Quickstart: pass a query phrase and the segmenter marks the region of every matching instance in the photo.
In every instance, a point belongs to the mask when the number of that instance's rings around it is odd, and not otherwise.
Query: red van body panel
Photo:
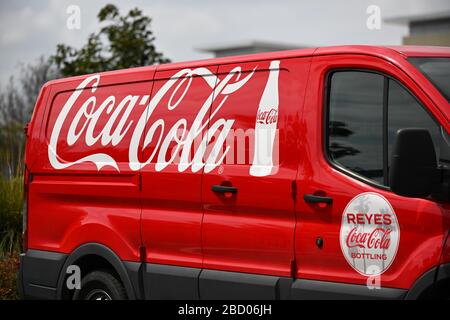
[[[43,252],[62,254],[55,278],[41,285],[56,288],[53,298],[62,298],[65,266],[83,257],[77,250],[92,243],[108,249],[113,257],[127,268],[127,272],[116,272],[137,298],[142,286],[146,288],[140,298],[173,297],[165,293],[159,296],[154,292],[168,292],[169,275],[176,275],[186,289],[186,297],[214,298],[213,288],[228,283],[255,284],[255,288],[270,288],[268,297],[296,297],[273,292],[286,284],[288,292],[306,292],[303,286],[318,282],[359,287],[365,293],[368,275],[353,268],[344,256],[340,235],[344,213],[354,197],[372,193],[390,205],[398,222],[398,241],[393,260],[382,273],[381,285],[393,297],[405,297],[426,272],[437,270],[450,253],[442,251],[450,229],[450,204],[427,199],[407,198],[357,179],[334,166],[328,158],[324,146],[327,78],[331,71],[349,69],[376,72],[396,80],[414,96],[446,132],[450,132],[450,104],[430,81],[408,61],[408,57],[450,57],[449,48],[405,47],[338,46],[214,59],[114,71],[51,81],[42,88],[29,126],[25,162],[30,178],[28,196],[28,257]],[[259,125],[276,125],[277,131],[269,152],[274,162],[266,173],[255,170],[257,144],[255,135]],[[324,205],[305,202],[306,195],[333,198],[332,204]],[[143,272],[144,284],[137,284],[127,278],[133,272]],[[38,295],[28,292],[26,271],[22,271],[24,296]],[[247,291],[240,289],[229,294],[238,298]],[[31,261],[24,252],[23,261]]]
[[[270,72],[269,60],[246,63],[231,64],[219,67],[218,75],[225,75],[235,68],[241,67],[244,77],[256,70],[252,77],[238,94],[229,97],[227,101],[219,107],[221,101],[213,102],[212,113],[219,108],[216,117],[234,118],[233,130],[244,139],[249,140],[244,149],[236,148],[228,153],[233,159],[226,161],[216,170],[205,173],[202,185],[202,193],[204,212],[202,230],[204,268],[249,273],[283,276],[290,276],[294,255],[292,251],[296,221],[294,204],[292,197],[291,187],[296,175],[299,156],[296,140],[292,138],[295,134],[303,104],[311,57],[282,60],[278,77],[279,85],[279,105],[286,106],[278,112],[278,125],[285,129],[278,135],[279,153],[279,166],[276,174],[270,175],[262,182],[260,177],[250,176],[249,171],[252,161],[248,149],[252,149],[251,136],[255,127],[255,115]],[[212,185],[229,185],[237,188],[237,195],[229,197],[211,192]]]
[[[172,81],[178,81],[179,77],[171,81],[172,76],[184,69],[158,70],[156,74],[152,96],[157,98],[160,92],[167,92],[159,101],[158,106],[151,113],[150,120],[145,129],[146,135],[158,136],[152,139],[148,146],[144,150],[144,159],[148,159],[155,152],[159,153],[153,157],[151,163],[142,169],[142,238],[143,244],[146,248],[146,262],[150,263],[176,265],[197,268],[202,268],[201,233],[201,225],[203,214],[201,198],[202,169],[194,172],[188,169],[180,173],[177,162],[168,162],[166,167],[162,170],[157,169],[157,165],[161,164],[160,151],[158,151],[159,135],[158,130],[166,134],[180,123],[179,131],[194,127],[195,118],[201,111],[205,110],[204,116],[201,121],[206,121],[209,115],[209,109],[202,108],[203,104],[212,93],[216,82],[215,75],[217,71],[217,66],[209,66],[185,82],[177,82],[166,91],[165,86]],[[194,135],[201,137],[206,134],[207,126],[199,129]],[[189,86],[189,90],[184,91],[182,85]],[[159,121],[161,125],[155,125]],[[164,160],[171,156],[167,155]],[[177,90],[179,84],[181,89]],[[167,108],[163,106],[172,106]]]
[[[342,54],[335,56],[318,53],[313,59],[303,116],[305,127],[301,140],[308,141],[300,154],[307,154],[304,165],[299,167],[298,184],[303,186],[304,193],[318,193],[326,195],[333,195],[333,206],[324,208],[308,204],[302,201],[298,202],[298,218],[301,222],[296,230],[297,278],[302,278],[360,284],[367,284],[367,277],[351,270],[341,253],[339,242],[339,231],[341,224],[341,216],[346,206],[356,195],[366,192],[379,193],[387,199],[395,210],[401,231],[400,244],[395,261],[382,276],[382,286],[408,289],[423,272],[439,264],[442,245],[446,235],[443,231],[449,229],[449,212],[450,206],[423,199],[413,199],[399,196],[387,191],[368,185],[348,176],[330,165],[323,152],[324,131],[321,126],[324,116],[323,112],[324,98],[325,77],[330,71],[345,68],[376,70],[399,80],[417,97],[424,103],[427,109],[444,125],[448,124],[441,112],[422,90],[420,86],[408,76],[409,70],[400,68],[386,60],[373,56],[366,56],[351,54]],[[318,250],[314,241],[319,235],[323,235],[324,247]]]
[[[131,131],[129,130],[119,145],[101,147],[101,153],[109,154],[116,159],[120,174],[114,168],[106,166],[100,171],[91,163],[81,163],[75,166],[68,167],[56,173],[50,162],[47,154],[54,125],[66,102],[85,77],[77,77],[77,80],[58,81],[48,85],[51,89],[47,99],[47,105],[37,106],[35,119],[40,114],[43,120],[38,134],[38,127],[32,127],[32,140],[27,144],[36,148],[32,155],[29,169],[33,176],[29,192],[29,248],[69,253],[82,244],[92,242],[103,243],[113,250],[121,259],[139,261],[140,233],[140,217],[139,172],[132,172],[128,166],[128,147]],[[123,71],[102,75],[102,81],[96,90],[95,95],[97,108],[113,93],[117,98],[115,103],[111,101],[109,105],[116,105],[128,95],[150,95],[154,68],[142,68],[129,72]],[[62,140],[57,142],[57,152],[62,161],[74,161],[89,155],[89,148],[78,143],[70,146]],[[88,88],[93,85],[93,79],[82,92],[76,103],[67,115],[67,119],[72,119],[81,107],[84,99],[88,99],[92,94]],[[65,122],[61,127],[60,136],[67,133],[70,128]],[[107,118],[99,118],[98,128],[106,125]],[[133,111],[128,118],[135,122],[139,114]],[[99,135],[99,131],[94,129],[93,136]],[[116,91],[118,80],[120,76],[120,86]],[[94,146],[101,145],[101,140]],[[34,135],[40,137],[33,140]]]

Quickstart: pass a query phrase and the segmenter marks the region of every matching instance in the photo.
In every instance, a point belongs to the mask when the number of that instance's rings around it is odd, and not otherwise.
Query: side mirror
[[[431,136],[428,130],[422,129],[409,128],[407,129],[400,129],[397,133],[397,139],[393,150],[389,175],[390,188],[395,193],[402,196],[411,197],[426,197],[431,194],[433,185],[439,176],[435,151]]]

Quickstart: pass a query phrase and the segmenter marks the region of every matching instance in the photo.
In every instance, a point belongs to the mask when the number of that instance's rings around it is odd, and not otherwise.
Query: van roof
[[[299,49],[260,53],[238,56],[234,56],[197,60],[189,62],[182,62],[160,65],[157,70],[169,70],[181,67],[190,67],[214,65],[220,65],[233,63],[247,62],[270,59],[277,59],[301,57],[316,55],[341,54],[345,53],[350,54],[362,54],[380,56],[391,59],[399,55],[406,57],[415,56],[445,56],[450,57],[450,47],[416,46],[380,46],[358,45],[345,45],[341,46],[336,46],[322,47]]]
[[[410,57],[413,56],[439,56],[450,57],[450,47],[427,46],[392,46],[388,47],[399,52],[406,56]]]
[[[166,71],[181,68],[193,68],[202,66],[221,65],[250,62],[255,61],[271,59],[280,59],[324,55],[347,54],[361,54],[375,56],[390,60],[396,60],[401,57],[405,58],[415,56],[450,57],[450,47],[416,46],[380,46],[358,45],[345,45],[343,46],[335,46],[299,49],[254,54],[216,58],[170,63],[166,64],[149,66],[102,72],[101,75],[118,75],[128,73],[131,71],[139,72],[143,72],[151,70]],[[47,85],[71,81],[75,81],[79,79],[84,79],[86,75],[53,80],[46,84]]]
[[[357,45],[349,45],[347,46],[341,46],[323,47],[319,48],[315,51],[314,55],[330,54],[340,54],[345,53],[352,54],[356,54],[379,55],[387,57],[392,55],[399,54],[405,57],[427,56],[434,57],[439,56],[443,56],[450,57],[450,47],[424,46],[379,46]]]

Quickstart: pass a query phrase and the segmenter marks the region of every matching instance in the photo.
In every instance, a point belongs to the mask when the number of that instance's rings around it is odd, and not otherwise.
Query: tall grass
[[[23,126],[19,124],[11,124],[7,125],[0,125],[0,174],[5,178],[10,178],[20,174],[20,170],[22,169],[23,149],[24,151],[25,138],[23,132]]]
[[[0,258],[11,255],[15,252],[20,251],[21,241],[22,218],[23,196],[23,178],[21,172],[18,172],[14,177],[7,179],[0,176]]]
[[[18,262],[18,254],[21,249],[22,218],[23,196],[23,165],[22,159],[24,140],[20,134],[19,130],[6,130],[0,126],[0,300],[7,299],[18,299],[18,294],[16,287],[16,277]]]
[[[0,174],[0,300],[9,299],[18,299],[18,294],[16,288],[16,277],[18,261],[18,254],[21,249],[22,210],[23,202],[23,185],[22,170],[18,169],[13,177],[6,178]]]

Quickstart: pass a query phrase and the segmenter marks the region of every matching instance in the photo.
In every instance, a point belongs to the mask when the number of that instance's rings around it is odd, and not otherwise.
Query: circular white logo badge
[[[358,272],[363,275],[368,276],[380,275],[388,269],[394,260],[396,255],[400,239],[400,230],[396,215],[390,203],[380,194],[368,192],[360,194],[351,200],[343,212],[340,233],[340,243],[341,249],[348,263]]]

